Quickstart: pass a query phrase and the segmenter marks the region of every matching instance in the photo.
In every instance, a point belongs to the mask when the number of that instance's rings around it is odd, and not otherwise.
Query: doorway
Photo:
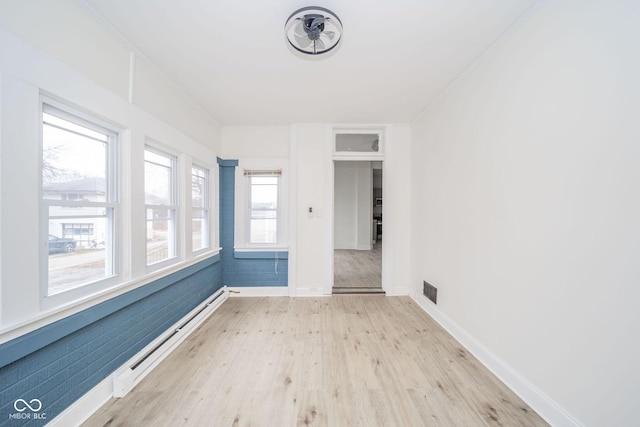
[[[334,276],[332,293],[384,293],[382,286],[382,246],[383,172],[383,161],[357,160],[334,160]]]

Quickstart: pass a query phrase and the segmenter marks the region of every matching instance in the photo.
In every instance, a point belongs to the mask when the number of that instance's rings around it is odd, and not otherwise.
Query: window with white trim
[[[260,170],[245,170],[244,175],[248,180],[248,219],[247,223],[248,229],[248,243],[251,245],[276,245],[281,242],[279,238],[280,222],[279,214],[280,210],[279,206],[280,182],[281,170],[266,171]]]
[[[118,199],[117,131],[100,121],[70,108],[51,105],[45,101],[42,105],[42,209],[46,222],[41,235],[47,246],[46,266],[42,269],[46,288],[46,295],[52,295],[111,278],[118,275],[115,238],[119,206]]]
[[[289,187],[287,169],[288,159],[275,158],[271,159],[240,159],[235,172],[234,251],[244,252],[276,250],[286,250],[288,246],[288,195]]]
[[[147,246],[146,244],[147,265],[156,264],[177,256],[177,212],[178,208],[177,195],[177,157],[147,145],[144,154],[145,164],[144,170],[145,176],[146,234]]]
[[[209,169],[200,166],[192,165],[192,224],[191,228],[192,234],[192,251],[198,251],[210,247],[209,236],[209,218],[210,214],[209,191]]]

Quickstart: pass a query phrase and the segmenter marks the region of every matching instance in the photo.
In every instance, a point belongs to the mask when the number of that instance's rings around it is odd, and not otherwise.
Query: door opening
[[[334,168],[334,276],[332,293],[383,293],[382,282],[382,256],[383,220],[382,216],[383,202],[382,173],[383,175],[382,161],[357,160],[351,161],[335,160]]]

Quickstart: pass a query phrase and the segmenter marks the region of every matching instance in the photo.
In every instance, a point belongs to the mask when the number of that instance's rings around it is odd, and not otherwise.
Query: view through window
[[[250,243],[268,244],[269,243],[277,243],[278,227],[278,186],[279,178],[276,176],[250,176],[250,220],[249,224],[250,232]]]
[[[199,166],[192,166],[192,250],[195,251],[207,248],[209,247],[209,170]]]
[[[146,219],[147,225],[146,229],[147,243],[147,266],[176,256],[176,221],[177,209],[176,184],[176,167],[177,161],[176,157],[147,146],[145,153],[145,189]]]
[[[48,244],[47,274],[48,294],[54,294],[115,275],[113,249],[114,212],[116,205],[116,193],[113,182],[116,167],[113,154],[117,138],[115,132],[48,105],[44,103],[42,127],[42,194],[44,209],[48,216],[47,238]]]

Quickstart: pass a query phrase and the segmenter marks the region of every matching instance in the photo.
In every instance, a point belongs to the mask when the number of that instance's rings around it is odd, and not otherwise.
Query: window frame
[[[40,292],[44,307],[53,306],[109,288],[122,282],[121,247],[120,238],[122,211],[120,179],[121,170],[120,153],[121,128],[93,114],[41,94],[39,104],[39,192],[40,222],[39,233],[41,244],[39,268]],[[44,114],[48,114],[107,136],[106,161],[105,170],[106,188],[104,201],[91,201],[84,199],[70,200],[45,198],[44,183],[44,133],[45,119]],[[100,279],[86,282],[55,292],[50,292],[49,273],[49,259],[48,244],[50,232],[49,223],[52,218],[71,223],[79,219],[85,219],[93,216],[62,215],[58,217],[50,215],[50,207],[73,208],[104,208],[105,229],[106,241],[110,238],[105,247],[105,264],[110,274]]]
[[[288,159],[278,158],[271,159],[240,159],[235,172],[235,176],[234,251],[241,252],[280,251],[287,250],[289,245],[289,204]],[[245,169],[255,171],[281,171],[278,182],[277,234],[276,243],[250,243],[250,202],[251,192],[250,181],[244,173]]]
[[[263,246],[267,247],[274,246],[278,246],[281,242],[281,234],[280,230],[282,226],[280,216],[281,192],[281,177],[279,176],[266,174],[254,174],[246,177],[247,179],[247,220],[245,221],[246,229],[246,233],[245,238],[249,246]],[[252,241],[252,228],[253,212],[255,211],[268,212],[275,212],[276,225],[275,242],[256,242]],[[253,194],[253,185],[266,185],[264,184],[253,184],[253,178],[276,178],[276,209],[254,209],[252,196]],[[266,184],[270,186],[274,184]]]
[[[333,158],[343,158],[347,159],[356,158],[364,158],[374,160],[383,160],[385,156],[386,136],[385,129],[376,127],[344,126],[337,126],[333,128],[332,143],[332,154]],[[378,143],[378,148],[376,151],[340,150],[338,148],[338,138],[342,135],[367,135],[377,137]]]
[[[154,271],[176,263],[180,260],[181,251],[180,250],[180,213],[179,182],[179,174],[180,164],[178,155],[154,142],[147,140],[144,147],[143,154],[143,170],[144,182],[143,186],[145,221],[145,265],[147,272]],[[147,186],[146,177],[146,167],[147,163],[146,154],[147,150],[151,153],[165,158],[170,161],[170,169],[171,173],[169,182],[170,186],[170,205],[156,204],[148,204],[146,201],[146,190]],[[169,253],[168,257],[151,263],[148,262],[148,221],[148,209],[167,209],[170,213],[168,216],[171,229],[170,237],[167,244]]]

